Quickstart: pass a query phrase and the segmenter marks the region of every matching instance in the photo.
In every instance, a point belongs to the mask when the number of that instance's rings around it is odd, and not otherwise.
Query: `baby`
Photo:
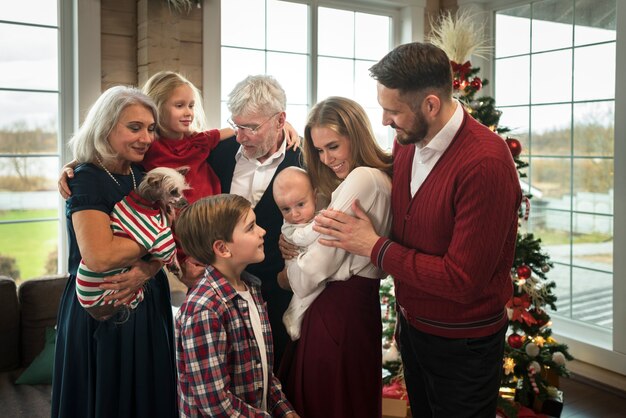
[[[316,192],[306,171],[297,167],[287,167],[276,176],[273,186],[273,197],[284,219],[284,223],[281,230],[285,240],[299,247],[300,254],[306,252],[308,246],[316,241],[320,234],[312,230],[313,221],[316,211]],[[289,306],[283,316],[283,322],[292,340],[297,340],[300,336],[300,329],[305,312],[324,287],[320,287],[314,293],[302,298],[294,293]],[[293,263],[296,259],[286,260],[286,264]]]

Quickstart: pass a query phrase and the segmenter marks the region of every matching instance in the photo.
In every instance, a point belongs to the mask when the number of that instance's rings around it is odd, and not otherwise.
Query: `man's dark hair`
[[[378,62],[369,69],[371,76],[381,84],[390,89],[398,89],[402,95],[409,93],[420,93],[430,90],[437,90],[442,96],[449,97],[452,93],[452,73],[449,59],[445,52],[432,44],[413,42],[396,47]]]

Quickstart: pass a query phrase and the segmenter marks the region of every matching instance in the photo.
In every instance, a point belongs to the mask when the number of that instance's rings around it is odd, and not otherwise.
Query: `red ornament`
[[[521,154],[522,150],[522,148],[521,144],[518,139],[512,138],[508,138],[505,140],[508,146],[513,157],[517,157]]]
[[[461,86],[461,82],[457,79],[455,78],[453,81],[453,89],[455,90],[459,90],[460,86]]]
[[[510,347],[517,349],[521,348],[523,344],[523,340],[521,336],[519,334],[513,333],[508,337],[507,341]]]
[[[532,274],[531,268],[525,265],[522,265],[517,268],[517,274],[519,279],[527,280]]]
[[[482,81],[479,77],[475,77],[471,82],[471,87],[476,91],[480,90],[482,87]]]

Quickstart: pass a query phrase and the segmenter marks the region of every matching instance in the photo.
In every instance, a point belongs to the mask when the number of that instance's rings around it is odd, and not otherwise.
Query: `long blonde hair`
[[[202,102],[202,97],[195,85],[182,75],[172,71],[161,71],[156,73],[147,81],[143,87],[143,92],[153,99],[158,110],[159,117],[159,121],[157,125],[157,132],[160,136],[169,130],[161,124],[167,119],[165,113],[165,104],[172,94],[175,89],[181,86],[186,85],[190,87],[194,95],[194,118],[191,125],[191,130],[195,132],[199,132],[207,130],[207,124]]]
[[[381,148],[377,142],[373,133],[369,119],[363,108],[353,100],[341,97],[331,96],[315,105],[309,114],[304,133],[304,142],[303,153],[305,166],[310,175],[313,185],[323,197],[329,200],[332,193],[341,182],[331,169],[322,163],[312,140],[311,131],[314,127],[325,127],[331,129],[339,135],[346,137],[350,142],[352,165],[352,169],[362,166],[376,168],[392,176],[392,156]]]

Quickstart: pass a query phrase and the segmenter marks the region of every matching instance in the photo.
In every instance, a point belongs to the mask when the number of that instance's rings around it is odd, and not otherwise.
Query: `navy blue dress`
[[[172,313],[168,281],[163,271],[146,282],[144,299],[123,322],[115,317],[103,322],[93,319],[79,303],[75,293],[75,274],[81,258],[71,219],[72,213],[82,210],[99,210],[109,214],[115,204],[131,191],[132,185],[132,176],[114,175],[121,187],[112,180],[107,173],[91,164],[84,164],[76,167],[74,179],[69,180],[72,194],[66,205],[69,246],[69,279],[60,303],[58,318],[52,397],[52,417],[71,418],[177,417],[176,374]],[[135,177],[138,183],[142,176],[141,171],[134,166]]]

